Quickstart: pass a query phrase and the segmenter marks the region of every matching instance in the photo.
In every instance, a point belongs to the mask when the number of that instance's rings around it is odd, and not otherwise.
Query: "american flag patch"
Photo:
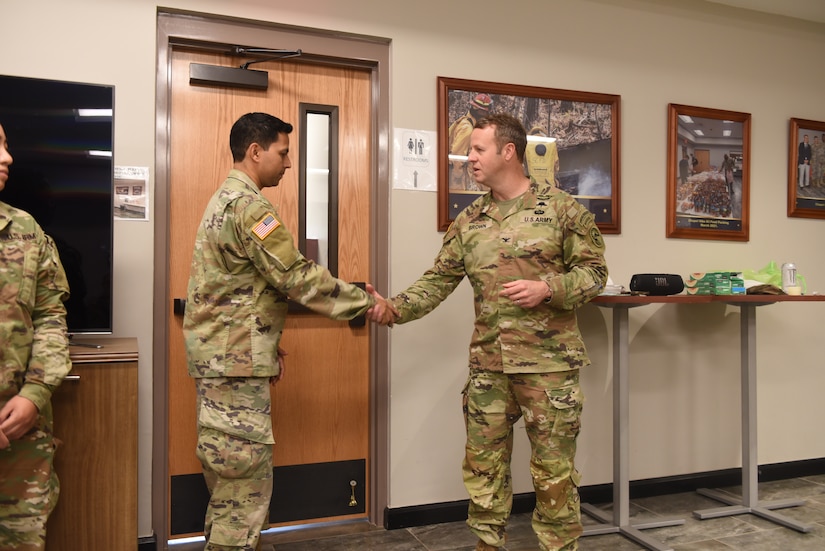
[[[262,240],[266,237],[280,225],[280,222],[275,218],[273,214],[268,213],[258,222],[255,225],[252,229],[252,233],[260,239]]]

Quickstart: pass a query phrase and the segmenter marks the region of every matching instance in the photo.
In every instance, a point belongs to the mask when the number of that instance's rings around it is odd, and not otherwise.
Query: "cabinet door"
[[[124,551],[137,549],[137,362],[75,364],[69,378],[58,388],[53,397],[55,434],[60,442],[56,453],[55,464],[61,487],[58,503],[47,524],[47,551]]]

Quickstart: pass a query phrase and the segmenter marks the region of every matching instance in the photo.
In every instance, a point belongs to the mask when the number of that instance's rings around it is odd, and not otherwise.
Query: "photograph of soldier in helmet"
[[[450,163],[449,161],[450,183],[450,190],[486,191],[485,186],[477,185],[471,174],[467,160],[470,149],[470,136],[477,121],[488,114],[492,106],[492,100],[489,94],[483,93],[473,94],[467,105],[467,110],[450,125],[448,132]]]
[[[548,183],[569,193],[594,214],[598,224],[617,223],[613,202],[618,186],[618,174],[613,165],[614,151],[618,153],[618,145],[613,138],[613,106],[611,102],[600,103],[568,99],[559,91],[559,98],[497,93],[498,88],[518,88],[510,85],[491,85],[488,90],[448,89],[446,96],[446,141],[448,157],[446,176],[448,184],[448,212],[450,221],[477,197],[489,190],[484,186],[476,183],[466,161],[469,150],[469,137],[476,121],[485,116],[496,113],[507,113],[519,120],[528,131],[528,142],[524,163],[525,174],[539,183]],[[614,96],[603,96],[615,102]]]

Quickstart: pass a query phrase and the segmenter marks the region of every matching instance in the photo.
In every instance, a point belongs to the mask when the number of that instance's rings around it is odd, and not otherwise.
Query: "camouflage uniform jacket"
[[[364,313],[375,302],[371,296],[356,286],[333,277],[329,271],[306,258],[296,249],[291,235],[281,222],[275,209],[246,174],[238,170],[232,170],[225,181],[211,198],[198,229],[194,248],[183,327],[190,375],[194,377],[269,377],[278,374],[277,350],[287,314],[288,298],[333,319],[350,319]]]
[[[459,214],[446,233],[434,265],[415,283],[392,300],[399,310],[401,323],[420,318],[434,309],[454,290],[466,275],[474,289],[475,323],[470,346],[469,369],[513,373],[533,373],[565,371],[588,365],[589,361],[577,324],[576,309],[600,293],[607,279],[603,240],[592,215],[570,195],[546,184],[538,185],[534,182],[527,193],[518,199],[506,216],[502,216],[490,193],[483,195]],[[553,292],[549,300],[533,308],[525,309],[499,294],[504,283],[519,279],[544,280]]]
[[[49,403],[52,393],[72,368],[69,356],[64,300],[69,296],[68,283],[54,243],[28,213],[0,202],[0,406],[18,394],[32,401],[40,412]]]

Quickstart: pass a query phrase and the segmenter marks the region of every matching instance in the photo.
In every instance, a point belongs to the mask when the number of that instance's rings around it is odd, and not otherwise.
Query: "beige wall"
[[[813,288],[825,291],[825,257],[819,249],[825,222],[786,217],[788,118],[825,120],[825,75],[811,64],[825,48],[825,26],[769,17],[694,0],[514,0],[505,4],[484,0],[473,2],[358,0],[235,0],[168,0],[167,7],[392,38],[391,127],[436,130],[436,76],[446,76],[622,95],[622,234],[605,238],[612,280],[626,285],[633,273],[757,269],[769,262],[794,260]],[[644,478],[739,467],[739,386],[738,309],[709,306],[649,306],[631,311],[632,362],[631,385],[631,478]],[[6,2],[1,9],[4,47],[0,74],[116,84],[116,165],[154,166],[155,3],[145,0],[47,0]],[[391,330],[391,507],[465,499],[459,471],[464,441],[459,396],[464,379],[472,309],[466,283],[429,318]],[[751,231],[749,243],[665,239],[666,106],[670,102],[752,113]],[[825,440],[816,437],[825,414],[825,380],[819,347],[825,310],[815,305],[775,305],[759,310],[759,461],[769,463],[825,457]],[[140,338],[140,535],[150,535],[152,267],[153,223],[117,221],[115,229],[116,335]],[[584,374],[587,403],[578,459],[587,485],[611,481],[611,440],[610,313],[589,305],[581,311],[582,325],[594,365]],[[436,198],[434,193],[395,190],[392,195],[391,252],[392,292],[401,290],[429,267],[443,235],[435,231]],[[519,434],[515,473],[517,491],[529,491],[524,437]]]

